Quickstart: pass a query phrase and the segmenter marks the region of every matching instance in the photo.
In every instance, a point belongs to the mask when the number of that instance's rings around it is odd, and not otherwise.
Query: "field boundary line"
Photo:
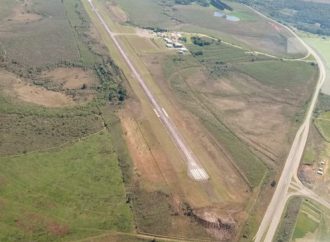
[[[88,134],[84,136],[82,136],[76,139],[70,140],[72,141],[67,141],[57,146],[54,146],[43,149],[38,150],[34,150],[24,153],[20,154],[6,155],[0,155],[0,159],[3,158],[10,158],[19,157],[32,154],[39,153],[43,153],[50,152],[50,151],[63,148],[68,145],[72,145],[79,142],[89,138],[89,137],[97,134],[102,132],[103,131],[108,131],[104,126],[103,128],[93,133]],[[109,133],[111,134],[110,131]]]

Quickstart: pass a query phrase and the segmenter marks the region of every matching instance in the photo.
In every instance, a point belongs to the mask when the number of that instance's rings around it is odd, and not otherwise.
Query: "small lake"
[[[226,19],[229,21],[236,22],[240,21],[240,18],[237,17],[232,15],[226,15]]]
[[[214,12],[214,16],[217,17],[224,17],[225,14],[224,14],[220,12]]]
[[[232,15],[228,15],[224,13],[220,12],[214,12],[214,17],[220,17],[224,18],[229,21],[236,22],[240,21],[240,18],[237,17]]]

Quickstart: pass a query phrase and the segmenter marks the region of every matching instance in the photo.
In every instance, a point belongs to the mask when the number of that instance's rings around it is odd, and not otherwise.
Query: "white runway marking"
[[[164,108],[162,108],[162,110],[166,117],[168,118],[169,116]]]
[[[156,109],[155,108],[153,109],[157,117],[160,118],[160,116]]]

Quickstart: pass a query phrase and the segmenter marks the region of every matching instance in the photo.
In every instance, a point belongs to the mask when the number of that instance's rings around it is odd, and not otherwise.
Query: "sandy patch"
[[[15,22],[27,23],[28,22],[34,22],[39,20],[42,19],[42,16],[35,13],[30,12],[30,10],[29,10],[32,4],[32,1],[30,0],[24,0],[24,2],[23,3],[18,5],[14,8],[12,13],[10,17],[8,19]]]
[[[55,83],[63,85],[63,88],[68,89],[79,89],[83,88],[84,83],[87,86],[91,86],[97,83],[98,81],[95,75],[92,71],[86,71],[80,68],[58,68],[53,70],[45,72],[42,73],[42,77],[45,78],[49,79]]]
[[[226,98],[217,98],[215,101],[216,106],[222,111],[235,110],[237,110],[242,109],[246,107],[246,104],[242,101]]]
[[[42,87],[37,86],[26,82],[20,79],[14,74],[7,71],[1,70],[0,73],[0,91],[7,96],[27,102],[48,107],[60,107],[65,106],[74,105],[75,103],[72,98],[62,93],[48,90]]]
[[[44,88],[35,86],[22,82],[18,82],[13,85],[14,90],[15,94],[14,95],[18,98],[26,102],[28,102],[47,107],[60,107],[73,105],[75,104],[73,100],[69,97],[63,94],[58,92],[50,91]]]
[[[107,3],[107,8],[110,12],[111,13],[111,17],[116,21],[120,23],[124,23],[124,22],[128,21],[128,17],[124,10],[121,9],[116,3],[112,1]]]

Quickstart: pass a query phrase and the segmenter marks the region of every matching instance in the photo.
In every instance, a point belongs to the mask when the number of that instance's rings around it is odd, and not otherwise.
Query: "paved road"
[[[110,37],[123,58],[131,70],[134,77],[138,81],[152,105],[155,112],[157,116],[163,124],[167,129],[173,140],[177,146],[184,156],[187,163],[188,169],[188,175],[195,180],[200,181],[204,181],[210,178],[207,173],[202,167],[197,159],[193,153],[190,149],[186,144],[182,136],[166,112],[157,101],[145,83],[145,82],[128,57],[125,52],[123,48],[115,37],[115,33],[112,32],[107,24],[99,12],[96,8],[92,0],[88,0],[89,3],[92,9]]]
[[[286,26],[281,25],[293,34],[316,60],[319,68],[319,79],[304,121],[296,135],[288,156],[280,178],[274,194],[261,223],[255,238],[255,242],[266,241],[272,241],[279,223],[286,204],[289,197],[289,189],[291,181],[294,180],[299,186],[303,186],[297,177],[298,168],[301,160],[308,136],[310,124],[314,108],[317,101],[318,95],[326,77],[326,70],[321,58],[313,49],[309,46],[294,32]],[[315,199],[321,200],[309,192],[304,194],[298,193],[300,194],[318,201]],[[258,14],[274,22],[275,21],[258,12]]]

